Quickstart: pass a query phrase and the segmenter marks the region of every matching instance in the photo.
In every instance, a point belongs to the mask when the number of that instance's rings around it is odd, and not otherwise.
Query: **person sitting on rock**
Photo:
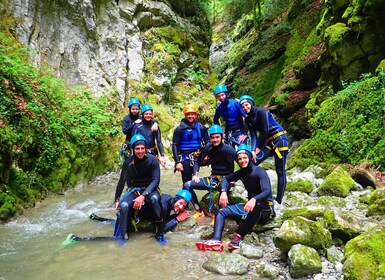
[[[243,221],[228,246],[230,250],[239,248],[243,239],[252,229],[255,224],[264,223],[275,217],[274,206],[270,181],[266,171],[262,168],[253,164],[252,149],[248,146],[242,143],[237,149],[236,153],[237,157],[236,160],[240,168],[239,170],[223,178],[219,186],[221,193],[219,203],[223,208],[218,209],[215,216],[214,233],[212,239],[205,241],[196,242],[196,246],[199,250],[216,251],[223,251],[224,247],[221,240],[226,218]],[[248,201],[244,204],[241,203],[233,205],[228,205],[228,197],[227,192],[232,181],[237,181],[242,180],[248,194]]]

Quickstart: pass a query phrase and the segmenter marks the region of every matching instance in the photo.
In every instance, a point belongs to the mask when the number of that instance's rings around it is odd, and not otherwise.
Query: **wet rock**
[[[259,259],[263,257],[263,251],[261,247],[254,246],[244,242],[241,245],[241,254],[247,258],[252,259]]]
[[[275,245],[285,253],[289,251],[292,246],[296,244],[302,244],[316,249],[327,248],[331,245],[332,238],[331,234],[328,230],[323,228],[319,222],[315,222],[299,216],[291,220],[286,220],[278,231],[274,238]]]
[[[324,182],[321,184],[317,190],[317,194],[320,196],[327,195],[341,197],[345,197],[349,194],[350,190],[354,190],[356,188],[353,180],[346,171],[339,167],[326,177]]]
[[[299,244],[293,246],[288,253],[288,260],[290,275],[294,277],[301,277],[321,271],[322,267],[321,259],[316,250],[312,248]]]
[[[336,265],[337,263],[341,263],[341,262],[343,259],[344,255],[341,249],[338,248],[334,246],[332,246],[326,250],[327,258],[332,264]]]
[[[223,275],[242,275],[248,272],[249,264],[248,259],[238,254],[225,254],[218,253],[211,255],[209,259],[203,264],[203,268],[209,271],[217,273]]]

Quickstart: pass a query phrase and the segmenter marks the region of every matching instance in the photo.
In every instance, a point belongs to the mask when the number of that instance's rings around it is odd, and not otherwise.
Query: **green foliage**
[[[309,124],[313,132],[312,138],[307,140],[294,152],[289,166],[293,166],[297,165],[302,168],[318,162],[337,163],[349,163],[355,165],[359,164],[365,160],[375,166],[381,166],[381,170],[385,170],[381,163],[385,162],[385,154],[378,152],[385,148],[384,124],[385,104],[385,98],[384,94],[385,86],[385,73],[381,71],[377,76],[363,75],[361,80],[348,84],[345,89],[339,92],[334,96],[328,98],[322,103],[318,112],[309,120]]]
[[[10,34],[0,33],[0,126],[2,130],[0,137],[1,146],[0,151],[0,183],[3,187],[0,192],[0,219],[5,220],[26,207],[34,206],[39,199],[46,196],[48,192],[59,192],[66,188],[74,185],[78,179],[87,179],[108,169],[114,164],[115,155],[111,154],[112,146],[112,139],[119,131],[115,124],[116,105],[111,97],[95,98],[91,93],[84,89],[78,88],[70,89],[61,81],[55,78],[50,74],[40,74],[29,61],[29,51],[20,47]]]

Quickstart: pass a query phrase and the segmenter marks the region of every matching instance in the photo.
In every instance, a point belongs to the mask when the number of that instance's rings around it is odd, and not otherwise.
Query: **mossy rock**
[[[299,180],[297,181],[292,181],[288,182],[286,187],[286,191],[297,191],[307,193],[309,194],[310,193],[314,190],[314,187],[311,181],[309,180]]]
[[[347,243],[345,247],[345,259],[343,265],[343,272],[346,279],[383,279],[385,276],[385,252],[383,248],[385,241],[385,225],[384,225],[373,228],[365,233],[358,236]]]
[[[343,198],[332,196],[323,196],[318,198],[316,204],[324,206],[325,208],[336,207],[344,207],[346,206],[346,202]]]
[[[283,211],[282,218],[283,220],[287,220],[292,219],[298,216],[300,216],[314,221],[318,218],[323,216],[325,209],[324,207],[307,207],[305,208],[292,208],[284,209]]]
[[[351,189],[355,189],[354,180],[349,176],[350,175],[339,166],[337,169],[326,177],[317,190],[317,194],[321,196],[327,195],[341,197],[347,197]]]
[[[385,188],[381,188],[374,191],[369,198],[368,203],[369,201],[369,206],[367,214],[367,216],[384,215],[385,215]]]

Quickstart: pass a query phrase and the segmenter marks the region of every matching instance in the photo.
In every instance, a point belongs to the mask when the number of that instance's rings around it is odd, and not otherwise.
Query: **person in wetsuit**
[[[254,99],[249,95],[244,95],[240,97],[240,103],[244,111],[247,115],[245,121],[248,125],[251,136],[252,142],[251,146],[256,157],[256,161],[255,164],[258,165],[267,158],[274,155],[275,168],[278,180],[277,189],[277,194],[275,200],[281,205],[286,187],[286,160],[289,148],[288,138],[287,137],[286,132],[278,122],[274,118],[270,112],[262,108],[254,107]]]
[[[156,238],[160,244],[165,244],[167,241],[164,235],[164,220],[159,190],[160,176],[160,169],[158,160],[155,156],[146,152],[146,139],[141,134],[134,134],[130,141],[133,154],[126,160],[121,172],[121,177],[126,175],[124,175],[127,168],[128,177],[127,184],[129,190],[120,201],[120,198],[124,188],[124,180],[118,180],[123,182],[123,183],[118,183],[115,194],[115,209],[119,210],[120,220],[119,218],[120,228],[120,238],[125,239],[129,237],[128,228],[129,217],[130,217],[132,211],[140,211],[144,204],[151,204],[154,214],[154,221],[156,228]]]
[[[174,131],[172,143],[172,150],[175,163],[175,170],[181,172],[182,180],[184,183],[192,179],[193,169],[194,165],[197,165],[201,147],[209,142],[209,136],[206,127],[197,121],[198,109],[192,104],[186,104],[183,109],[185,117]]]
[[[234,171],[235,151],[230,145],[223,143],[223,129],[218,125],[214,125],[209,128],[210,141],[206,146],[201,149],[201,153],[197,162],[201,162],[201,159],[207,155],[209,159],[209,163],[211,166],[211,175],[203,178],[198,177],[199,165],[194,165],[193,175],[193,179],[183,184],[183,189],[190,191],[192,195],[192,203],[195,209],[194,218],[203,217],[204,215],[203,210],[193,189],[206,190],[211,192],[217,188],[222,178]],[[213,204],[211,200],[208,211],[210,212]]]
[[[220,125],[219,118],[222,117],[225,123],[225,143],[229,144],[235,148],[238,145],[244,142],[247,138],[247,132],[248,130],[244,123],[243,118],[247,116],[243,111],[238,101],[233,99],[228,99],[228,90],[226,86],[222,84],[218,84],[215,88],[214,92],[217,100],[220,102],[215,111],[213,122],[215,124]]]
[[[239,248],[242,241],[246,234],[250,232],[255,224],[263,224],[275,217],[272,193],[270,181],[266,171],[262,168],[253,164],[252,149],[248,146],[242,143],[237,149],[237,162],[240,168],[239,170],[223,178],[220,185],[221,193],[219,203],[223,208],[218,209],[216,212],[213,238],[207,241],[196,242],[196,245],[199,250],[218,251],[223,251],[224,247],[221,240],[226,218],[243,221],[239,227],[232,240],[228,245],[228,249],[235,249]],[[240,180],[242,181],[247,191],[248,196],[248,200],[245,204],[240,203],[233,205],[228,205],[228,199],[227,192],[230,186],[230,182]]]
[[[142,119],[135,121],[135,125],[133,129],[133,134],[139,134],[143,135],[146,140],[146,146],[147,152],[157,157],[160,156],[159,161],[162,166],[165,166],[166,162],[164,154],[164,148],[162,143],[161,132],[159,128],[155,131],[152,128],[155,123],[156,123],[153,119],[153,108],[148,104],[144,104],[141,109]]]
[[[165,233],[171,230],[179,223],[189,218],[189,213],[186,209],[188,204],[191,200],[191,195],[188,191],[184,190],[179,190],[174,197],[168,194],[161,194],[161,201],[163,217],[165,217],[165,222],[164,231]],[[154,220],[154,212],[152,208],[145,204],[142,208],[134,218],[141,220]]]
[[[127,152],[126,157],[130,156],[131,149],[130,144],[130,140],[132,136],[132,131],[135,124],[134,122],[139,118],[140,114],[140,102],[139,100],[135,98],[131,98],[128,102],[129,114],[123,117],[122,126],[122,131],[125,135],[125,143],[122,148]]]

